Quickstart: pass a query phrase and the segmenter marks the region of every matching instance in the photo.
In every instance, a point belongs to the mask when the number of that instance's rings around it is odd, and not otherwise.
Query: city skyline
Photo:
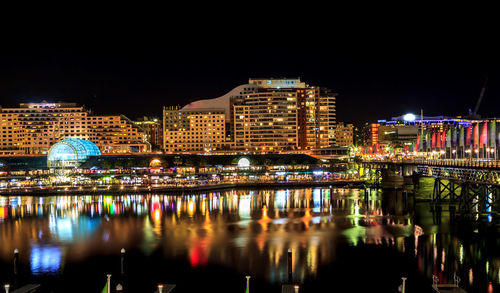
[[[446,9],[421,3],[354,3],[357,9],[347,10],[331,3],[275,2],[205,3],[174,3],[160,6],[121,3],[108,10],[106,5],[49,5],[32,13],[25,2],[23,9],[5,9],[0,24],[0,288],[8,292],[192,292],[216,290],[220,292],[373,292],[420,292],[450,290],[487,293],[500,291],[499,233],[500,227],[500,45],[496,40],[497,17],[490,17],[490,7],[447,3]],[[368,273],[358,270],[367,265],[376,269]]]

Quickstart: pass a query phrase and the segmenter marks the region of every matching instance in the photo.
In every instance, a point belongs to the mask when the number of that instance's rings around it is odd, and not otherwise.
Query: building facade
[[[336,145],[341,146],[352,146],[354,143],[354,125],[352,124],[344,124],[343,122],[339,122],[336,126],[335,133],[335,137]]]
[[[236,87],[228,93],[218,98],[200,100],[190,103],[182,108],[164,108],[164,141],[165,151],[207,152],[221,150],[252,152],[305,152],[335,146],[335,126],[336,116],[335,101],[337,94],[333,93],[327,89],[308,85],[299,79],[272,78],[270,79],[249,79],[248,84],[241,85]],[[224,119],[224,128],[219,124]],[[218,124],[214,132],[214,121]],[[202,119],[192,123],[192,119]],[[199,117],[208,117],[207,121]],[[215,115],[213,120],[210,115]]]
[[[295,91],[285,89],[272,92],[265,90],[250,94],[246,97],[242,105],[236,105],[233,107],[239,107],[246,106],[247,112],[243,113],[243,118],[239,115],[235,121],[235,141],[243,142],[248,147],[240,150],[251,151],[257,151],[272,152],[280,150],[292,150],[297,149],[299,142],[298,130],[297,103],[297,95]],[[242,119],[248,122],[249,135],[242,136],[242,128],[237,126]]]
[[[166,153],[182,152],[195,152],[199,153],[203,152],[208,153],[223,149],[226,145],[225,137],[226,131],[226,126],[225,113],[224,109],[180,109],[180,107],[164,107],[163,112],[164,145],[164,149]]]
[[[161,122],[161,119],[148,117],[142,117],[133,122],[134,124],[140,127],[144,132],[146,136],[146,139],[151,145],[152,150],[158,151],[163,149],[163,126]]]
[[[85,108],[74,103],[49,103],[44,101],[40,103],[21,103],[19,108],[0,108],[0,154],[6,155],[15,154],[46,154],[52,145],[65,138],[75,138],[89,140],[96,144],[103,153],[132,152],[143,152],[148,150],[148,146],[144,141],[144,133],[123,115],[109,116],[94,116]]]
[[[336,112],[335,114],[335,94],[326,89],[309,86],[298,79],[250,79],[248,84],[259,87],[252,93],[248,93],[245,97],[232,101],[233,112],[234,142],[234,149],[241,151],[261,152],[304,151],[332,147],[334,143]]]
[[[500,136],[498,124],[500,120],[495,118],[485,119],[468,117],[424,116],[419,117],[412,114],[407,114],[397,117],[393,117],[389,120],[380,120],[372,125],[372,131],[371,144],[363,149],[364,154],[377,154],[409,157],[414,156],[429,158],[472,159],[477,158],[488,159],[497,158],[500,141]]]

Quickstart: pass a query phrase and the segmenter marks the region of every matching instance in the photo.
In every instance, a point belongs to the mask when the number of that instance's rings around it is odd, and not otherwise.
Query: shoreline
[[[94,187],[55,187],[20,189],[0,190],[0,196],[39,196],[62,195],[93,195],[106,193],[114,195],[136,193],[134,194],[154,193],[158,192],[165,193],[179,194],[192,193],[200,193],[208,191],[215,191],[239,188],[251,188],[255,189],[276,188],[292,188],[330,186],[337,186],[361,187],[366,182],[363,180],[340,180],[338,181],[322,181],[300,182],[263,182],[235,183],[219,184],[200,186],[180,186],[157,187],[149,186],[123,186],[117,185],[98,188]]]

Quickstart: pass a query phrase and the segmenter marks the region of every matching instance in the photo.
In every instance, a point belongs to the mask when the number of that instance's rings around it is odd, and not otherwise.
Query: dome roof
[[[85,161],[91,156],[100,156],[101,154],[100,150],[93,142],[86,140],[75,138],[68,138],[60,141],[53,145],[50,149],[48,153],[47,161],[48,167],[76,167]]]

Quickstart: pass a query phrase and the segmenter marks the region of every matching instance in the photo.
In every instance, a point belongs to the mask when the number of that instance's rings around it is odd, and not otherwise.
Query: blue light
[[[321,189],[319,188],[317,188],[313,190],[313,212],[318,213],[321,211]]]
[[[30,267],[33,275],[48,274],[56,274],[60,269],[62,257],[62,253],[59,247],[53,246],[36,246],[32,248],[30,258]]]
[[[93,142],[86,140],[74,138],[68,138],[60,141],[55,144],[50,148],[47,158],[48,166],[51,167],[74,167],[78,166],[86,160],[91,156],[100,156],[101,154],[100,150]]]

